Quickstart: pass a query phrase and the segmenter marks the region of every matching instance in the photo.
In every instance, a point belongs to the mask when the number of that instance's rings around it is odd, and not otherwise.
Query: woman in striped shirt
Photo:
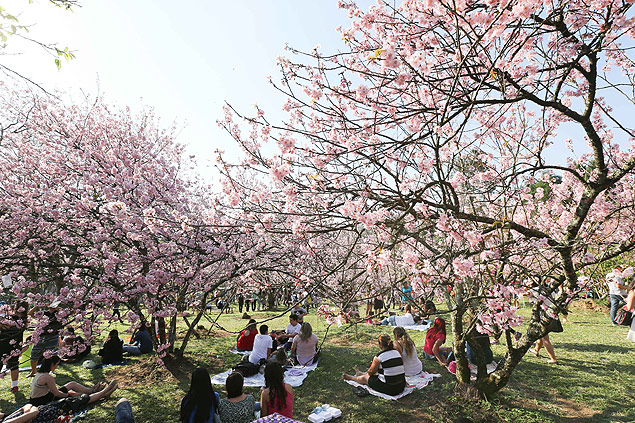
[[[356,375],[343,374],[344,380],[351,380],[363,385],[367,385],[374,390],[384,394],[394,396],[400,394],[404,389],[406,385],[405,372],[402,358],[400,353],[394,349],[392,340],[389,335],[384,334],[379,337],[378,341],[381,351],[373,360],[367,372],[360,372],[356,366],[355,369]]]

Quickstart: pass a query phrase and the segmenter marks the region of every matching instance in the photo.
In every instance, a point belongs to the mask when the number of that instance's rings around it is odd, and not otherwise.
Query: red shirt
[[[433,347],[438,339],[441,339],[444,344],[446,337],[442,332],[438,331],[431,331],[429,330],[426,335],[424,346],[424,352],[430,355],[434,355]]]
[[[268,414],[272,414],[276,412],[280,414],[289,418],[292,418],[293,410],[293,394],[286,390],[285,386],[286,399],[285,397],[286,402],[286,406],[282,409],[278,408],[279,404],[277,398],[274,405],[270,400],[268,410]],[[271,392],[270,395],[271,397]]]
[[[257,334],[257,330],[250,330],[248,335],[244,335],[247,329],[245,329],[240,332],[240,336],[237,342],[237,348],[245,350],[252,350],[253,348],[254,340]]]

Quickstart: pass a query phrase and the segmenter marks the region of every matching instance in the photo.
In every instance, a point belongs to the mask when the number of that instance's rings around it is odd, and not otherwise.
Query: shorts
[[[406,386],[405,377],[403,383],[393,384],[388,384],[383,382],[379,379],[377,375],[370,375],[368,382],[368,386],[374,390],[387,395],[394,396],[402,393]]]
[[[128,401],[124,401],[117,404],[115,411],[115,423],[134,423],[134,418],[131,406]]]
[[[21,349],[23,337],[23,332],[15,333],[4,332],[0,334],[0,359],[3,363],[6,360],[7,369],[12,370],[17,370],[19,367],[19,361],[21,354],[19,351]],[[0,368],[2,367],[2,363],[0,363]]]
[[[56,332],[55,334],[42,335],[40,338],[38,343],[32,347],[30,360],[33,361],[39,362],[44,352],[50,350],[54,350],[58,348],[59,342],[59,336]]]

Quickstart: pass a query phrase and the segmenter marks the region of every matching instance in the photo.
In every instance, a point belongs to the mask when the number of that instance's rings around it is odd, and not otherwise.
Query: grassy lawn
[[[550,335],[560,364],[547,364],[544,351],[540,359],[528,354],[518,368],[507,387],[488,402],[470,402],[455,395],[453,376],[442,367],[430,361],[424,361],[424,370],[442,375],[427,387],[397,401],[386,401],[373,396],[358,399],[341,379],[342,372],[351,372],[354,365],[367,366],[376,352],[376,336],[391,329],[360,324],[357,328],[331,327],[318,369],[310,374],[301,387],[295,389],[294,417],[304,421],[315,406],[326,402],[343,410],[340,422],[450,422],[459,415],[470,417],[476,422],[635,422],[635,399],[631,393],[635,381],[635,345],[625,339],[627,328],[610,326],[605,309],[589,309],[579,304],[573,306],[564,333]],[[132,402],[136,423],[177,422],[179,402],[188,387],[191,369],[200,366],[207,367],[212,374],[224,371],[241,358],[227,351],[235,342],[235,335],[216,329],[191,342],[184,362],[163,367],[156,365],[156,357],[137,358],[129,365],[88,371],[79,365],[65,365],[57,370],[56,381],[61,384],[71,380],[92,384],[100,380],[118,379],[120,388],[112,397],[126,396]],[[8,375],[0,381],[0,409],[7,413],[27,401],[31,379],[25,379],[21,373],[19,394],[14,395],[9,392],[10,382]],[[102,423],[113,422],[115,400],[93,406],[84,421]],[[234,330],[243,326],[245,321],[236,313],[222,316],[219,321],[227,329]],[[321,338],[326,328],[325,323],[312,314],[306,317]],[[284,328],[289,320],[285,316],[268,323],[272,328]],[[421,354],[425,332],[411,332]],[[259,320],[275,314],[267,312],[250,313]],[[502,355],[503,348],[497,344],[493,348],[496,359]],[[250,393],[259,396],[258,389],[246,389]],[[215,387],[223,397],[225,387]]]

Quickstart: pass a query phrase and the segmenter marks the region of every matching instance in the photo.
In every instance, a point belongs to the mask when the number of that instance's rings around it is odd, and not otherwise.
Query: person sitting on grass
[[[353,381],[363,385],[367,385],[374,390],[387,395],[394,396],[400,394],[406,386],[405,371],[402,358],[399,352],[395,349],[390,336],[386,334],[379,335],[378,342],[381,352],[375,356],[367,372],[362,372],[355,366],[356,375],[343,374],[343,379]]]
[[[258,333],[255,319],[250,319],[248,324],[246,328],[241,331],[237,337],[237,350],[242,352],[251,351],[253,348],[255,338]]]
[[[275,351],[269,359],[268,361],[271,362],[276,362],[282,366],[284,368],[285,366],[289,366],[291,365],[285,349],[283,348],[279,348],[279,349]]]
[[[114,329],[109,332],[108,336],[102,347],[98,353],[102,358],[102,364],[106,365],[109,364],[119,363],[123,361],[123,340],[119,339],[118,330]]]
[[[0,413],[0,423],[50,423],[57,422],[61,416],[71,416],[85,408],[88,405],[103,399],[107,399],[117,388],[117,381],[113,380],[110,384],[101,390],[90,394],[82,394],[75,396],[65,397],[49,404],[38,405],[28,404],[15,411],[10,415],[5,417],[3,413]]]
[[[298,316],[292,312],[289,316],[289,323],[286,328],[285,332],[277,336],[277,340],[278,344],[284,345],[284,348],[288,351],[290,351],[293,340],[300,331],[301,325],[298,321]]]
[[[141,325],[132,336],[132,344],[127,344],[129,343],[124,344],[122,349],[124,353],[136,356],[149,353],[153,351],[154,347],[152,341],[149,328],[146,322],[142,322]]]
[[[91,353],[91,348],[90,343],[86,342],[83,337],[76,335],[74,330],[72,327],[68,327],[61,341],[60,346],[66,348],[67,352],[61,357],[62,361],[66,363],[74,363],[79,361]]]
[[[188,392],[182,400],[180,408],[180,423],[214,423],[216,414],[218,413],[219,399],[219,395],[213,389],[210,376],[207,370],[203,368],[197,368],[192,372],[190,388]]]
[[[248,423],[254,420],[254,412],[260,410],[260,405],[251,394],[245,394],[243,391],[244,377],[239,372],[233,372],[226,378],[226,386],[227,398],[220,400],[219,407],[219,414],[220,418],[223,423]]]
[[[268,333],[268,326],[264,324],[260,326],[259,333],[255,338],[252,351],[250,355],[248,360],[253,364],[259,364],[261,360],[267,360],[271,355],[272,350],[273,346],[273,341],[272,337]]]
[[[293,340],[291,348],[292,354],[295,354],[298,364],[302,366],[306,366],[312,364],[317,353],[317,345],[319,341],[316,335],[312,331],[312,327],[308,322],[304,322],[301,326],[299,334]]]
[[[29,403],[36,406],[43,405],[53,401],[57,399],[78,396],[82,394],[91,394],[96,393],[104,388],[104,384],[99,383],[91,388],[86,387],[76,382],[72,381],[67,383],[58,389],[53,376],[51,373],[55,371],[61,362],[61,357],[54,355],[43,359],[37,373],[32,382],[30,398]]]
[[[293,418],[293,403],[294,397],[293,388],[288,384],[283,382],[284,378],[284,373],[282,368],[279,364],[274,362],[266,365],[264,373],[265,379],[265,387],[261,392],[261,397],[260,402],[262,410],[261,414],[263,417],[277,412],[282,415],[289,418]]]
[[[422,323],[429,323],[431,319],[437,312],[435,304],[430,300],[426,300],[423,306],[423,311],[421,315]]]
[[[451,348],[441,346],[445,343],[446,337],[446,324],[444,318],[437,317],[434,322],[433,326],[427,331],[424,346],[424,353],[426,358],[432,360],[437,360],[442,366],[447,366],[448,362],[448,358],[452,352]]]
[[[407,376],[415,376],[422,372],[422,364],[418,356],[415,344],[403,327],[397,326],[399,327],[394,328],[393,333],[395,339],[394,348],[401,354],[404,366],[405,374]]]

